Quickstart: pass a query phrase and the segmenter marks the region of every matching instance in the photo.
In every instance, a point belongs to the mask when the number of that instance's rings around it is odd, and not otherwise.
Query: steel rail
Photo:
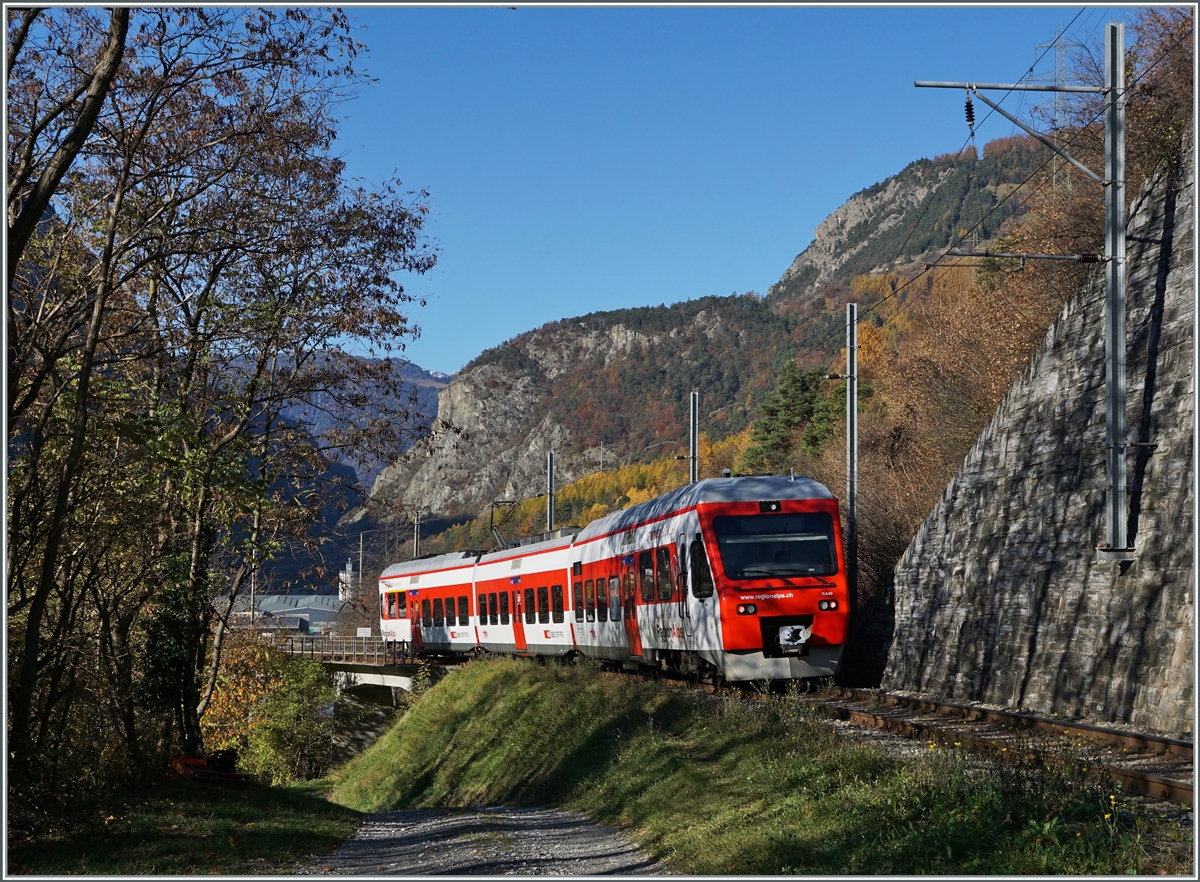
[[[824,694],[844,697],[857,700],[879,701],[892,706],[932,712],[952,711],[966,719],[1004,723],[1016,723],[1025,728],[1084,737],[1101,743],[1171,755],[1190,761],[1193,757],[1193,742],[1168,737],[1133,732],[1078,722],[1068,722],[1024,712],[1004,711],[950,702],[900,696],[881,691],[843,688],[826,689]]]
[[[1021,712],[1002,711],[954,703],[898,696],[875,690],[832,688],[821,692],[826,696],[857,701],[879,702],[895,709],[931,713],[952,713],[965,721],[977,721],[1088,739],[1105,746],[1120,746],[1158,755],[1172,756],[1191,764],[1193,742],[1076,722],[1066,722]],[[1193,804],[1193,782],[1132,768],[1121,768],[1099,760],[1098,764],[1125,792],[1168,802]],[[828,706],[835,716],[854,723],[912,737],[917,735],[942,741],[952,738],[991,748],[1004,746],[986,737],[947,731],[930,723],[899,719],[861,709]]]

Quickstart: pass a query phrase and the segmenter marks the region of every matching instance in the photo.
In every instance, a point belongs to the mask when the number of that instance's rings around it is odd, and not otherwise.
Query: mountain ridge
[[[702,430],[716,440],[746,427],[785,363],[802,355],[808,367],[824,366],[842,347],[837,330],[854,275],[911,266],[974,228],[978,237],[992,237],[1020,212],[1018,200],[1004,200],[1025,181],[1041,147],[1030,139],[1015,136],[988,143],[980,160],[972,148],[959,155],[916,160],[900,172],[853,195],[818,225],[816,238],[793,261],[765,297],[754,292],[587,314],[542,324],[478,355],[438,392],[437,421],[429,438],[405,460],[380,472],[371,493],[373,499],[442,516],[471,517],[494,499],[523,499],[545,491],[546,453],[556,452],[556,482],[563,485],[606,464],[631,461],[675,443],[686,454],[689,391],[701,389]]]

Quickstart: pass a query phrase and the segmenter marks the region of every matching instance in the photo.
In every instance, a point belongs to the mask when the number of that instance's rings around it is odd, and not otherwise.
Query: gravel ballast
[[[359,875],[543,875],[566,876],[617,875],[661,875],[668,871],[639,849],[624,832],[597,824],[579,813],[535,808],[484,807],[466,810],[401,810],[369,814],[356,834],[332,853],[309,858],[294,868],[298,874]]]

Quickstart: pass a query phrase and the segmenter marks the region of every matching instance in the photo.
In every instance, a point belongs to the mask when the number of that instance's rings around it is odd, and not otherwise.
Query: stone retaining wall
[[[1173,175],[1161,174],[1141,191],[1130,214],[1127,332],[1128,422],[1130,442],[1158,445],[1129,450],[1129,533],[1135,560],[1127,563],[1099,562],[1094,548],[1104,540],[1105,457],[1104,272],[1067,302],[1020,380],[1013,386],[895,569],[894,633],[882,687],[1102,722],[1121,722],[1176,735],[1191,733],[1193,716],[1194,308],[1194,170],[1190,163]]]

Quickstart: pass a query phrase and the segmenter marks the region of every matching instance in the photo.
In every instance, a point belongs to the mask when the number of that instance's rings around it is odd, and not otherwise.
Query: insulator
[[[969,95],[966,99],[965,105],[966,121],[970,129],[973,129],[975,122],[975,117],[973,103]]]

